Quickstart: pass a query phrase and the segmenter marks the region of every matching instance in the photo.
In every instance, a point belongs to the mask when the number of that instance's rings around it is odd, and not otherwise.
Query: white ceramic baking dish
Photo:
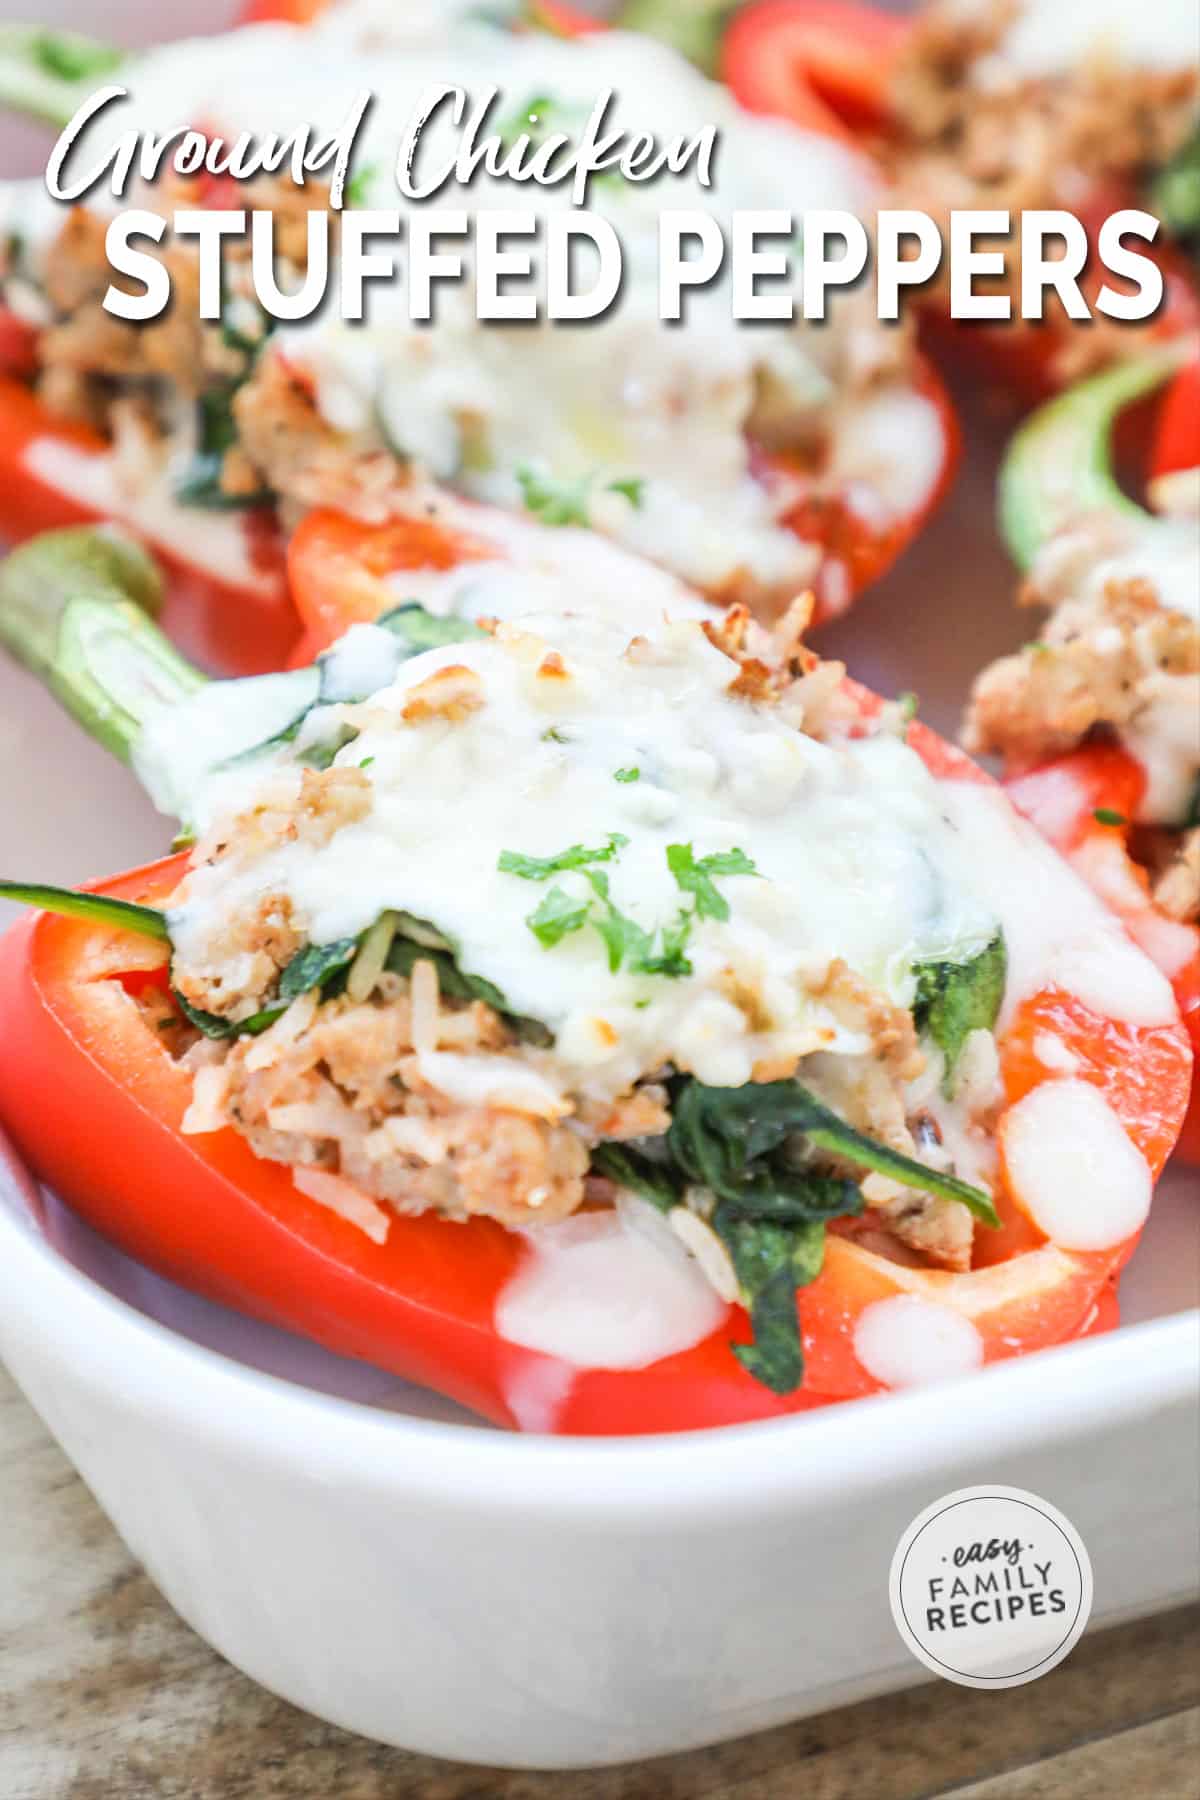
[[[444,1757],[520,1766],[568,1768],[682,1750],[913,1682],[918,1673],[893,1628],[887,1597],[888,1564],[904,1526],[940,1494],[987,1481],[1033,1489],[1065,1511],[1081,1532],[1095,1565],[1095,1625],[1177,1602],[1198,1587],[1197,1313],[1147,1319],[1113,1335],[995,1368],[962,1383],[850,1404],[780,1422],[654,1439],[574,1440],[515,1436],[480,1427],[425,1394],[187,1296],[128,1261],[34,1188],[8,1153],[0,1159],[0,1354],[124,1537],[181,1616],[237,1666],[287,1699],[349,1729]],[[1133,1311],[1176,1300],[1194,1224],[1183,1192],[1164,1198],[1131,1281]]]

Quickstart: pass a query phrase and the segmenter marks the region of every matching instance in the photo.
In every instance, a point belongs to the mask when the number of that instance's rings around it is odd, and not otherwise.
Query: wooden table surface
[[[445,1763],[382,1747],[319,1722],[266,1693],[211,1652],[166,1606],[7,1376],[0,1370],[0,1795],[5,1800],[512,1800],[910,1800],[935,1795],[967,1800],[1195,1800],[1200,1793],[1200,1606],[1088,1637],[1066,1662],[1037,1684],[997,1694],[935,1683],[708,1750],[607,1771],[565,1775],[515,1774]]]

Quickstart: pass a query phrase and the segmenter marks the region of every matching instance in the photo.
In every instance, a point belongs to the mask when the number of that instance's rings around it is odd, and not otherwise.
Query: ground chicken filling
[[[1200,97],[1194,42],[1174,67],[1137,66],[1129,56],[1103,48],[1103,28],[1097,23],[1098,45],[1089,43],[1088,8],[1079,6],[1079,54],[1071,68],[1046,74],[1004,65],[1004,44],[1022,11],[1022,0],[965,6],[958,0],[933,0],[919,14],[902,50],[892,89],[894,129],[882,151],[900,191],[944,224],[955,209],[1003,209],[1016,218],[1023,210],[1084,208],[1103,189],[1111,196],[1134,195],[1187,146],[1196,131]],[[1059,354],[1057,374],[1066,381],[1129,351],[1129,333],[1118,323],[1097,317],[1092,330],[1073,333]],[[1019,291],[1020,262],[1014,255],[1000,285],[1015,296]]]
[[[0,281],[9,305],[36,327],[36,392],[55,416],[90,427],[113,442],[118,477],[132,496],[169,476],[180,504],[218,509],[258,504],[272,497],[262,474],[237,441],[231,405],[257,361],[272,323],[257,304],[250,285],[249,244],[234,239],[226,249],[224,314],[220,323],[200,318],[200,263],[192,246],[168,242],[158,255],[171,272],[173,300],[162,317],[140,324],[114,317],[102,304],[110,285],[129,292],[134,284],[112,272],[105,250],[107,218],[79,205],[48,244],[33,276],[19,235],[0,254]],[[306,263],[306,214],[324,207],[329,189],[319,182],[300,189],[283,177],[247,182],[240,203],[272,212],[276,222],[276,272],[284,289],[300,284]],[[199,206],[194,182],[176,180],[160,203],[164,210]]]
[[[592,885],[590,924],[599,932],[629,846],[623,831],[595,851],[602,871],[582,876],[577,844],[564,860],[571,889],[548,888],[539,868],[508,879],[521,906],[548,906],[533,953],[549,984],[565,957],[596,954],[584,991],[596,1042],[580,1050],[580,1018],[572,1011],[556,1035],[456,961],[452,936],[403,910],[387,909],[359,934],[313,950],[313,897],[330,886],[314,863],[343,856],[385,804],[373,770],[387,740],[423,742],[436,760],[505,706],[495,666],[552,719],[537,741],[586,741],[589,711],[558,691],[597,676],[591,625],[573,660],[573,624],[558,620],[554,648],[516,627],[496,627],[468,664],[449,662],[357,705],[324,709],[344,746],[328,768],[272,762],[239,814],[222,818],[197,847],[192,870],[172,900],[172,987],[189,1023],[173,1026],[166,1040],[195,1078],[185,1129],[197,1134],[232,1126],[261,1157],[292,1166],[297,1188],[382,1241],[390,1214],[434,1211],[453,1220],[486,1214],[512,1229],[560,1220],[586,1205],[609,1204],[626,1183],[614,1150],[652,1159],[697,1068],[710,1080],[713,1030],[744,1034],[749,1081],[765,1086],[802,1079],[808,1094],[874,1143],[924,1166],[931,1189],[796,1142],[797,1167],[849,1184],[850,1200],[829,1222],[899,1260],[962,1270],[970,1266],[976,1223],[967,1204],[936,1189],[970,1142],[973,1176],[984,1167],[1001,1096],[992,1017],[955,1047],[954,1105],[946,1104],[948,1058],[917,1022],[917,1007],[868,979],[843,956],[822,956],[807,969],[804,992],[781,1001],[767,969],[719,934],[731,908],[755,903],[776,917],[760,873],[739,848],[687,866],[697,907],[683,906],[673,928],[685,941],[669,949],[612,904],[606,928],[619,918],[651,973],[630,977],[570,918]],[[780,756],[783,718],[823,765],[862,727],[839,665],[821,664],[799,641],[808,606],[797,607],[768,661],[747,653],[747,616],[728,614],[721,627],[670,626],[664,643],[622,639],[616,678],[646,684],[641,711],[650,711],[660,668],[667,706],[706,709],[697,682],[729,716],[712,719],[713,741],[768,718],[771,736],[746,738],[773,766]],[[708,1225],[715,1198],[700,1185],[686,1187],[680,1234],[728,1287],[728,1259]],[[625,1030],[675,1047],[648,1066],[603,1062],[625,1019]],[[904,718],[885,708],[870,738],[881,755],[899,754]],[[689,766],[693,751],[646,736],[663,762]],[[295,970],[316,953],[326,971],[296,994]],[[615,793],[636,794],[634,769],[605,774]],[[671,805],[664,792],[638,802],[648,820]],[[731,899],[728,870],[741,872],[745,898]],[[749,794],[747,820],[770,805]],[[519,931],[537,926],[541,909],[517,921]],[[286,876],[302,866],[310,885]]]
[[[1136,847],[1152,872],[1156,904],[1181,923],[1200,917],[1200,620],[1182,608],[1197,581],[1194,520],[1150,523],[1167,532],[1172,577],[1183,590],[1178,605],[1168,602],[1164,580],[1137,571],[1143,530],[1121,517],[1085,518],[1044,547],[1020,596],[1022,604],[1050,609],[1036,639],[988,667],[975,682],[963,738],[971,752],[999,754],[1015,772],[1067,752],[1096,737],[1117,738],[1144,764],[1148,776]]]

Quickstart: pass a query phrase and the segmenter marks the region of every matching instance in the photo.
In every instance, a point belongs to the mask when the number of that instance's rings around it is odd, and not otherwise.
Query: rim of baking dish
[[[37,1187],[0,1126],[0,1171],[24,1205],[0,1207],[0,1294],[4,1337],[18,1336],[82,1384],[120,1397],[143,1414],[235,1448],[250,1461],[288,1462],[326,1480],[421,1490],[452,1504],[611,1519],[672,1511],[694,1522],[708,1513],[775,1511],[790,1493],[807,1507],[852,1489],[962,1461],[966,1419],[972,1448],[998,1457],[1055,1441],[1063,1445],[1151,1409],[1195,1401],[1200,1382],[1200,1307],[1122,1328],[1101,1337],[1044,1350],[944,1384],[851,1401],[788,1417],[684,1432],[618,1437],[554,1437],[417,1418],[318,1391],[191,1340],[122,1299],[61,1255],[37,1226]]]

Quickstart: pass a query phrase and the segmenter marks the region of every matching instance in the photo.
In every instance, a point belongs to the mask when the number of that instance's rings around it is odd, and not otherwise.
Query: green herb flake
[[[591,848],[578,844],[544,858],[507,850],[501,852],[497,865],[499,872],[511,874],[527,880],[542,881],[555,874],[613,860],[629,840],[623,833],[610,833],[606,845]]]
[[[587,526],[589,522],[589,498],[591,478],[586,476],[574,482],[557,481],[525,464],[516,469],[516,478],[520,487],[525,508],[545,525],[554,527]]]
[[[1128,821],[1125,815],[1115,809],[1104,807],[1094,809],[1093,818],[1097,823],[1104,826],[1119,827],[1126,825]]]
[[[579,899],[571,896],[560,886],[555,885],[546,892],[536,909],[526,917],[526,924],[544,948],[553,948],[566,936],[581,929],[587,921],[590,903],[587,898]]]
[[[547,526],[589,526],[591,495],[597,478],[595,473],[588,473],[574,480],[559,480],[529,465],[520,465],[515,472],[525,508]],[[637,510],[643,505],[645,481],[638,477],[625,477],[605,483],[605,491],[621,495]]]
[[[645,479],[638,477],[629,477],[611,481],[607,485],[607,490],[625,497],[636,510],[641,510],[644,501]]]
[[[640,779],[640,769],[636,766],[618,769],[614,773],[614,780],[625,785],[636,782]]]
[[[906,725],[911,724],[917,716],[920,704],[918,695],[912,691],[904,691],[897,698],[897,704],[902,721]]]
[[[593,869],[584,873],[601,904],[600,910],[592,909],[589,917],[605,945],[610,973],[617,973],[626,961],[635,968],[641,968],[642,959],[650,955],[653,943],[652,936],[634,920],[619,909],[611,899],[607,876],[602,871]]]
[[[691,975],[694,967],[685,954],[694,915],[687,911],[681,911],[672,925],[662,927],[659,936],[660,940],[658,948],[651,947],[639,952],[632,966],[636,972],[676,979]]]
[[[730,917],[729,904],[716,887],[712,878],[716,875],[744,875],[757,876],[759,872],[753,861],[739,849],[715,853],[696,859],[691,844],[672,844],[667,847],[666,856],[669,869],[680,889],[694,897],[697,916],[724,921]]]

